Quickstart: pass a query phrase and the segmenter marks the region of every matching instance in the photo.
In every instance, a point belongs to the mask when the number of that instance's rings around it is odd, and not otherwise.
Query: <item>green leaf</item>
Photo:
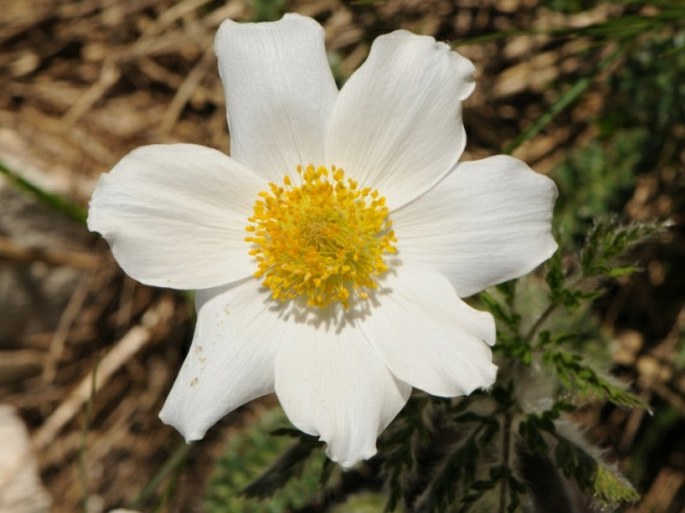
[[[622,223],[615,215],[595,222],[587,236],[586,241],[580,255],[580,263],[583,277],[609,276],[629,274],[639,269],[634,266],[620,266],[619,258],[626,256],[627,252],[637,245],[667,230],[670,226],[671,222],[638,222]]]
[[[248,5],[252,11],[252,19],[257,22],[270,21],[274,21],[280,18],[283,14],[285,4],[285,0],[250,0]]]
[[[616,469],[602,461],[598,451],[587,450],[577,443],[557,434],[557,445],[555,449],[555,462],[565,476],[574,479],[581,488],[604,506],[612,507],[621,503],[639,500],[639,495],[632,486]]]
[[[0,164],[0,173],[6,176],[12,184],[32,195],[42,203],[67,216],[81,223],[85,223],[87,218],[87,213],[85,209],[56,194],[51,193],[41,188],[32,182],[22,177],[1,162]]]
[[[315,450],[323,445],[315,439],[302,437],[301,439],[293,444],[257,479],[251,483],[242,490],[241,494],[247,497],[264,499],[272,495],[287,484],[293,478],[299,476],[302,472],[304,465],[309,459]]]
[[[445,511],[448,506],[461,503],[469,494],[467,492],[476,480],[476,474],[481,462],[481,450],[476,442],[481,428],[477,428],[468,435],[463,440],[448,451],[444,460],[431,477],[431,481],[424,494],[415,506],[414,511],[418,513],[440,513]]]
[[[510,153],[524,143],[532,139],[548,124],[560,113],[577,101],[593,82],[595,76],[599,74],[599,71],[605,68],[619,58],[625,49],[622,45],[620,47],[602,60],[597,66],[597,70],[594,75],[580,78],[558,97],[556,101],[552,103],[548,110],[544,113],[525,130],[504,148],[504,153]]]
[[[553,304],[562,306],[568,310],[574,310],[583,303],[593,299],[597,296],[597,292],[593,291],[585,291],[567,285],[568,278],[565,274],[562,267],[562,255],[559,250],[547,261],[545,279],[550,291],[550,299]]]
[[[536,454],[545,455],[548,450],[548,445],[544,438],[539,424],[537,415],[531,415],[519,424],[519,434],[526,448],[531,452]]]
[[[593,484],[593,489],[595,493],[595,497],[605,504],[610,505],[627,502],[633,502],[639,500],[640,496],[631,484],[621,475],[616,471],[604,465],[600,465],[597,471]]]
[[[543,362],[554,370],[562,386],[582,398],[594,398],[609,401],[620,406],[646,408],[647,406],[641,399],[627,390],[614,380],[601,374],[592,368],[589,364],[585,363],[580,355],[559,349],[550,348],[543,353]]]
[[[513,310],[513,303],[507,302],[503,304],[499,301],[491,294],[487,292],[481,292],[479,298],[484,304],[487,309],[492,313],[495,318],[513,332],[517,331],[520,325],[521,317],[518,313]]]
[[[405,478],[415,467],[417,450],[421,445],[429,442],[428,428],[425,424],[428,420],[432,405],[431,400],[424,396],[413,395],[399,415],[390,425],[381,436],[378,441],[379,453],[383,455],[381,470],[381,476],[388,491],[388,497],[385,510],[387,512],[394,511],[402,498],[406,482]],[[470,399],[466,398],[464,402],[457,406],[457,410]]]
[[[291,437],[272,435],[273,429],[288,435],[289,429],[278,429],[288,421],[279,407],[265,412],[241,431],[232,434],[222,454],[218,459],[209,482],[204,500],[204,511],[208,513],[283,513],[304,507],[319,497],[321,468],[325,457],[318,444],[308,439],[299,439],[293,443]],[[245,487],[252,488],[251,495],[264,498],[260,500],[240,494]],[[256,485],[253,480],[265,472],[258,480]],[[291,462],[294,468],[284,468]]]

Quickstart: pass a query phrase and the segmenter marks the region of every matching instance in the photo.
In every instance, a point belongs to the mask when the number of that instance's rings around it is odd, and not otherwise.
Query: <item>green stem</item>
[[[649,16],[630,14],[621,15],[601,22],[581,27],[563,27],[516,29],[494,32],[460,40],[452,43],[453,47],[476,45],[524,36],[538,36],[542,35],[560,39],[585,37],[608,40],[624,40],[637,36],[650,30],[659,29],[668,24],[675,24],[682,22],[685,10],[682,6],[673,5],[664,1],[660,7],[664,10],[657,14]]]
[[[56,194],[48,192],[44,190],[30,181],[22,177],[5,165],[4,163],[0,162],[0,173],[8,178],[9,181],[19,188],[31,194],[41,202],[75,220],[81,223],[85,223],[87,218],[87,213],[85,209]]]
[[[537,319],[525,335],[524,340],[530,343],[537,332],[550,316],[559,305],[556,303],[550,303],[547,307]]]
[[[504,148],[504,153],[508,154],[512,152],[521,145],[534,137],[559,114],[582,96],[592,83],[594,77],[584,77],[579,80],[565,92],[552,104],[548,110],[537,119],[523,132]],[[600,62],[598,66],[595,74],[601,71],[617,60],[620,55],[625,51],[626,46],[622,45]]]
[[[145,502],[149,499],[164,479],[171,475],[183,462],[187,456],[189,451],[192,446],[182,441],[157,472],[150,480],[132,504],[132,509],[137,509]]]

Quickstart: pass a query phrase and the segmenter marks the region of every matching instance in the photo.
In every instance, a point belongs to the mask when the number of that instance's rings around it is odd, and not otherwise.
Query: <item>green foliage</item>
[[[365,492],[363,493],[355,494],[348,498],[344,503],[331,507],[330,513],[379,513],[383,508],[384,500],[379,494],[370,492]]]
[[[37,200],[58,212],[79,222],[85,224],[87,216],[86,210],[59,195],[48,192],[29,180],[22,177],[4,164],[0,162],[0,175],[4,175],[9,181],[19,189],[35,197]]]
[[[297,437],[297,441],[290,446],[269,468],[264,471],[260,477],[244,488],[242,492],[244,496],[251,498],[264,499],[275,494],[288,483],[288,481],[302,474],[306,463],[315,450],[322,445],[316,439],[292,430],[273,430],[272,435],[289,435]]]
[[[665,136],[671,136],[672,127],[685,119],[685,27],[685,4],[673,1],[666,12],[679,17],[679,28],[675,28],[676,32],[657,33],[644,41],[642,45],[628,55],[627,62],[612,79],[612,85],[616,93],[617,105],[629,103],[632,107],[628,109],[610,109],[603,121],[602,127],[609,135],[622,127],[648,128],[649,147],[652,151],[643,153],[643,159],[652,160],[659,155],[654,150],[664,143]]]
[[[612,378],[599,355],[606,354],[607,336],[594,318],[594,301],[605,294],[607,286],[640,271],[633,248],[668,229],[668,222],[629,223],[614,215],[631,192],[639,173],[654,166],[671,134],[668,129],[685,118],[685,54],[679,7],[664,2],[653,16],[631,13],[580,29],[559,28],[546,31],[555,38],[583,35],[599,45],[608,43],[592,72],[560,86],[555,102],[506,149],[510,150],[533,138],[564,111],[577,103],[607,73],[611,73],[610,86],[616,91],[616,100],[587,122],[595,126],[598,138],[572,150],[552,174],[560,189],[554,226],[561,248],[545,265],[537,277],[507,282],[478,295],[479,306],[490,311],[496,320],[498,339],[494,350],[501,372],[494,388],[454,400],[434,399],[417,392],[378,440],[379,455],[347,475],[366,477],[372,492],[382,489],[383,495],[368,492],[363,511],[377,511],[380,496],[387,512],[447,513],[480,512],[514,513],[522,510],[522,504],[535,504],[521,454],[531,454],[551,464],[559,476],[571,480],[605,509],[639,498],[632,485],[589,444],[569,420],[576,409],[592,401],[608,401],[624,408],[645,408],[645,404],[624,385]],[[246,461],[258,460],[263,475],[245,489],[250,497],[267,497],[293,500],[295,487],[315,481],[321,489],[329,484],[334,465],[324,465],[318,442],[299,434],[293,442],[263,449],[265,455],[242,457],[217,476],[213,488],[225,487],[224,502],[247,485],[248,477],[240,477]],[[548,8],[577,13],[601,2],[592,0],[545,0]],[[298,491],[298,508],[316,502],[315,484]],[[528,33],[517,29],[516,33],[499,33],[464,42],[470,44]],[[226,481],[236,478],[241,484],[226,488]],[[247,509],[224,509],[220,511],[251,511]],[[247,443],[239,440],[233,451]]]
[[[547,263],[546,279],[552,303],[570,309],[577,307],[585,301],[597,298],[598,290],[583,288],[588,282],[594,286],[590,279],[612,279],[630,275],[640,270],[639,266],[626,262],[633,248],[670,228],[670,222],[621,223],[617,216],[609,216],[604,218],[596,219],[587,234],[584,244],[571,259],[578,268],[573,270],[573,276],[564,269],[562,253],[558,252]]]
[[[388,497],[385,512],[394,511],[397,507],[401,499],[404,485],[403,476],[407,475],[414,471],[418,452],[421,441],[427,439],[430,435],[429,429],[424,420],[425,411],[431,408],[431,404],[426,398],[415,396],[408,401],[401,415],[384,433],[378,442],[379,449],[385,455],[381,471],[388,490]]]
[[[255,22],[274,21],[282,17],[285,5],[285,0],[250,0],[248,4],[252,12],[252,18]]]
[[[288,424],[281,409],[274,409],[263,413],[249,428],[230,437],[222,456],[218,461],[211,479],[204,505],[207,512],[236,513],[284,513],[303,506],[318,497],[321,471],[325,458],[319,444],[306,437],[298,437],[295,441],[283,431],[274,431]]]
[[[645,144],[647,133],[645,129],[634,129],[617,133],[605,141],[592,141],[584,147],[572,151],[562,163],[555,169],[554,177],[560,191],[555,213],[555,221],[562,239],[570,239],[586,232],[596,217],[607,215],[615,210],[628,190],[634,186],[636,168],[642,157],[638,150]]]
[[[609,218],[596,221],[589,232],[585,243],[580,253],[579,261],[583,278],[602,276],[612,278],[628,275],[640,270],[636,265],[622,265],[620,257],[626,255],[631,248],[663,232],[670,226],[669,222],[658,222],[621,224],[617,217],[611,215]]]
[[[607,464],[596,450],[584,447],[585,442],[578,443],[571,438],[564,437],[557,431],[552,432],[556,445],[554,452],[554,461],[565,477],[574,479],[581,489],[589,494],[603,506],[610,507],[623,502],[632,502],[639,499],[639,495],[628,481],[611,465]],[[580,438],[574,429],[571,434],[575,437]]]
[[[461,424],[472,423],[473,430],[484,429],[496,419],[498,436],[504,436],[508,426],[518,426],[511,436],[511,443],[517,450],[536,454],[553,462],[564,476],[575,480],[580,487],[602,504],[612,506],[624,501],[635,500],[637,496],[631,485],[601,459],[598,451],[586,450],[582,445],[559,434],[557,427],[564,414],[575,410],[575,404],[594,400],[609,401],[626,408],[645,407],[644,402],[598,367],[599,362],[580,356],[591,352],[592,343],[603,340],[595,324],[586,322],[593,301],[602,294],[602,285],[640,269],[628,263],[633,248],[667,229],[668,223],[621,223],[615,215],[593,221],[581,246],[573,251],[559,252],[546,264],[545,281],[549,301],[536,318],[521,308],[521,298],[528,294],[523,285],[531,282],[510,282],[480,295],[480,300],[494,315],[498,324],[498,343],[495,348],[502,357],[506,367],[511,368],[513,361],[522,366],[508,379],[509,387],[495,386],[491,395],[498,403],[492,415],[485,416],[468,411],[454,418]],[[499,504],[499,511],[516,511],[527,488],[516,474],[515,451],[508,449],[509,457],[503,457],[499,464],[490,467],[491,477],[481,475],[487,459],[483,455],[492,445],[505,452],[506,442],[491,437],[481,445],[472,433],[464,438],[465,444],[445,460],[445,469],[455,477],[450,485],[445,477],[447,472],[436,471],[434,480],[427,490],[425,503],[433,507],[424,511],[467,511],[474,505],[474,510],[494,510],[493,503]],[[530,411],[530,402],[524,397],[532,385],[518,379],[533,374],[538,366],[550,383],[545,409]],[[563,322],[557,322],[554,313],[567,312]],[[575,317],[583,328],[566,324]],[[519,495],[513,479],[522,484],[523,490]],[[441,491],[450,487],[456,498]],[[540,295],[541,291],[536,283],[533,294]],[[456,457],[461,458],[460,466],[453,461]],[[454,509],[445,508],[450,503]]]
[[[588,491],[594,491],[594,485],[598,471],[599,465],[597,459],[563,437],[558,436],[557,441],[556,448],[554,452],[554,459],[558,467],[566,477],[574,479],[583,490]]]
[[[609,401],[626,408],[644,407],[643,402],[592,361],[581,356],[590,353],[595,342],[603,340],[594,323],[586,323],[593,300],[598,297],[604,284],[638,270],[636,265],[625,265],[633,247],[665,230],[666,223],[622,223],[612,216],[594,221],[581,247],[558,254],[548,262],[544,273],[547,301],[536,317],[520,299],[530,294],[545,296],[541,282],[533,280],[506,283],[481,295],[480,302],[492,312],[498,323],[498,352],[502,369],[500,381],[489,393],[476,393],[460,400],[439,400],[416,394],[378,441],[379,455],[363,468],[363,473],[371,473],[384,484],[386,512],[405,508],[421,513],[484,511],[518,512],[529,487],[521,474],[517,454],[532,453],[552,462],[564,477],[575,480],[581,489],[607,507],[638,498],[631,485],[577,434],[568,438],[559,427],[568,425],[563,416],[589,400]],[[264,426],[257,426],[234,440],[217,472],[208,503],[224,511],[264,511],[264,505],[236,495],[241,488],[251,497],[268,498],[269,511],[280,511],[316,500],[319,483],[328,483],[332,465],[323,465],[318,442],[291,430],[279,430],[276,434],[297,436],[294,444],[283,443],[284,437],[264,437]],[[558,312],[577,312],[584,325],[567,325],[558,320]],[[542,399],[530,399],[534,373],[543,375]],[[263,475],[250,485],[244,469],[252,468],[251,477],[255,476],[259,466]],[[263,509],[248,509],[256,504]],[[251,445],[258,450],[246,452]]]
[[[546,365],[554,370],[561,386],[567,390],[572,392],[580,398],[595,398],[604,399],[620,406],[645,408],[647,406],[638,397],[626,390],[624,386],[616,383],[612,379],[602,375],[583,360],[581,356],[564,350],[552,349],[544,352],[543,360]]]
[[[566,90],[551,106],[547,111],[503,149],[505,153],[510,153],[522,144],[530,140],[534,137],[561,112],[579,99],[592,83],[591,79],[587,77],[583,77]]]
[[[599,2],[599,0],[543,0],[540,4],[552,10],[568,13],[576,13],[587,9],[594,8]]]
[[[547,267],[547,271],[545,276],[546,282],[549,288],[549,294],[552,305],[562,306],[568,310],[574,309],[579,306],[584,302],[596,298],[598,293],[593,290],[581,290],[574,282],[570,283],[563,267],[561,252],[557,252],[548,262]]]
[[[527,450],[535,453],[544,458],[549,458],[566,478],[573,479],[582,490],[586,492],[605,507],[612,507],[616,504],[638,500],[639,496],[632,486],[615,468],[604,461],[599,451],[588,446],[577,429],[570,424],[557,422],[561,412],[574,410],[571,405],[560,403],[553,408],[540,414],[531,414],[520,423],[519,432]]]
[[[601,503],[610,505],[618,503],[633,502],[639,500],[640,496],[630,483],[618,472],[605,465],[600,465],[597,470],[592,486],[595,496]]]
[[[484,425],[480,425],[475,429],[464,439],[460,440],[456,446],[447,451],[447,455],[440,468],[434,473],[433,478],[427,492],[418,504],[416,508],[417,513],[434,513],[444,511],[457,500],[458,495],[466,495],[462,492],[471,488],[475,481],[478,464],[480,457],[480,445],[477,439]]]
[[[532,346],[524,341],[521,332],[521,325],[522,317],[513,306],[513,299],[515,295],[515,283],[511,282],[499,286],[493,292],[483,292],[478,297],[483,304],[493,315],[498,323],[498,338],[497,345],[495,350],[528,365],[532,362]]]

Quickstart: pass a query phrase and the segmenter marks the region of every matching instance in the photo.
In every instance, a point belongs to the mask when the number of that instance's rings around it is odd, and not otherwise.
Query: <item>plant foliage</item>
[[[561,191],[554,223],[560,248],[536,276],[505,283],[478,295],[478,306],[489,310],[497,320],[498,338],[494,353],[501,372],[494,388],[453,400],[436,399],[417,392],[378,440],[379,454],[349,473],[334,475],[334,464],[325,464],[318,443],[308,437],[281,431],[277,442],[269,442],[252,429],[230,444],[215,476],[211,502],[260,499],[297,511],[340,492],[340,482],[354,478],[385,504],[384,512],[441,513],[489,512],[510,513],[544,508],[534,482],[544,471],[549,494],[566,497],[568,479],[605,509],[640,498],[633,487],[573,423],[574,412],[592,402],[609,402],[623,408],[647,408],[646,404],[625,385],[612,377],[601,355],[606,355],[607,339],[593,313],[594,303],[618,280],[624,280],[641,269],[634,248],[669,229],[668,222],[627,222],[614,214],[642,170],[654,166],[670,136],[667,130],[682,111],[685,32],[678,25],[682,8],[654,1],[658,15],[636,14],[639,2],[628,2],[636,9],[627,9],[624,15],[577,31],[607,49],[594,72],[560,88],[557,101],[517,139],[508,145],[508,151],[535,137],[551,121],[590,90],[600,74],[609,72],[618,99],[593,120],[598,138],[571,150],[552,174]],[[546,0],[547,7],[566,12],[579,12],[602,2]],[[261,444],[262,450],[236,456],[247,449],[245,444]],[[518,35],[501,33],[481,41]],[[245,492],[240,499],[231,498],[239,487]],[[569,37],[573,31],[557,31],[556,36]],[[249,485],[245,467],[253,468]],[[209,511],[238,511],[216,508]]]

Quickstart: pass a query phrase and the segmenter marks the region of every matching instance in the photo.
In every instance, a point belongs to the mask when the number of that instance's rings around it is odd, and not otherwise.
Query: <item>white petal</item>
[[[268,293],[259,290],[259,283],[251,279],[234,286],[201,291],[197,295],[198,319],[191,348],[160,414],[160,418],[167,424],[174,426],[189,442],[203,438],[206,431],[223,416],[249,401],[269,393],[273,392],[274,362],[280,340],[282,322],[270,309],[272,305]]]
[[[219,151],[197,145],[174,144],[142,147],[127,155],[107,174],[100,177],[90,203],[87,228],[102,234],[111,246],[115,258],[127,274],[148,285],[186,289],[207,288],[229,283],[249,276],[255,268],[248,254],[249,246],[244,241],[246,224],[258,192],[266,187],[265,182]]]
[[[399,254],[404,262],[416,262],[436,268],[448,276],[461,297],[466,297],[495,284],[524,275],[551,256],[557,247],[551,232],[552,209],[557,195],[556,186],[550,179],[533,171],[518,159],[501,155],[477,161],[462,163],[436,187],[414,202],[391,214],[397,236]]]
[[[323,29],[315,20],[294,14],[288,14],[278,21],[269,23],[236,23],[229,20],[222,23],[216,37],[215,48],[219,63],[219,69],[226,93],[227,112],[231,139],[231,154],[234,159],[259,172],[271,181],[280,181],[286,173],[294,173],[298,164],[323,164],[323,139],[326,123],[338,92],[326,56]]]
[[[327,456],[347,468],[361,460],[369,458],[376,453],[376,438],[402,408],[410,395],[411,387],[395,379],[361,332],[351,325],[337,330],[333,325],[327,330],[324,325],[290,324],[287,339],[281,346],[276,361],[276,392],[289,419],[297,428],[312,435],[317,435],[328,444]]]
[[[474,89],[474,68],[471,62],[429,36],[417,36],[405,31],[397,31],[375,39],[367,60],[351,77],[341,90],[334,108],[326,141],[326,163],[343,168],[348,175],[364,185],[376,188],[386,197],[391,208],[397,208],[430,188],[456,164],[464,148],[466,138],[461,117],[461,101]]]
[[[496,370],[489,345],[495,342],[495,327],[493,317],[488,313],[475,310],[459,299],[449,281],[441,274],[414,266],[400,265],[388,273],[375,297],[377,304],[361,325],[363,331],[377,348],[393,374],[402,381],[436,396],[452,397],[471,393],[475,388],[486,388],[493,384],[496,376]]]

